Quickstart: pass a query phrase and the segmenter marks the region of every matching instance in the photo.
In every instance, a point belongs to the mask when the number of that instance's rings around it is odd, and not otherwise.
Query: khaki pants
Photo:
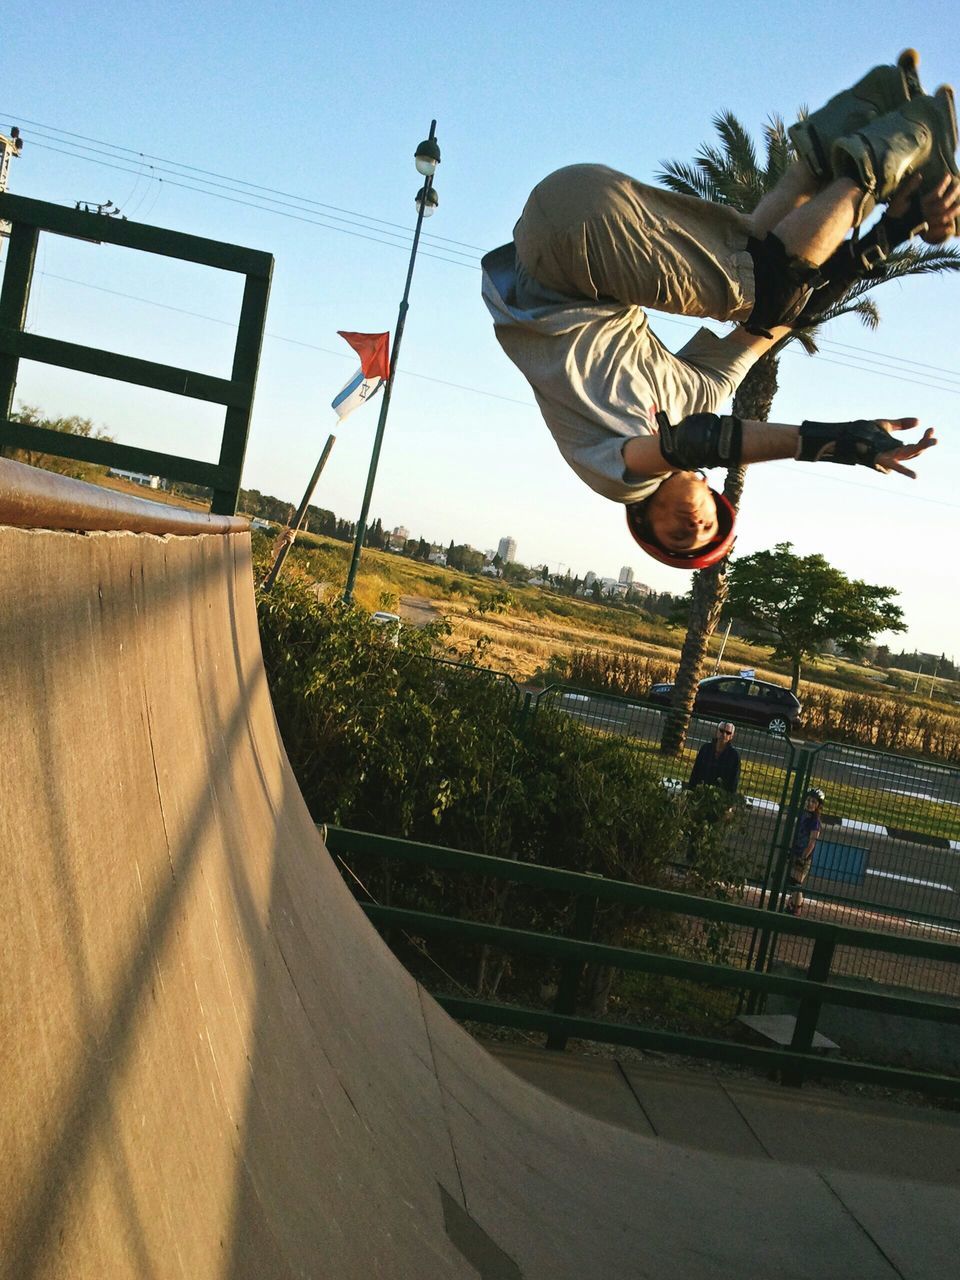
[[[548,176],[533,190],[513,233],[519,263],[539,284],[568,298],[609,299],[675,314],[735,321],[749,316],[754,300],[753,261],[746,247],[750,227],[745,216],[725,206],[647,186],[604,166],[583,164],[566,167]]]

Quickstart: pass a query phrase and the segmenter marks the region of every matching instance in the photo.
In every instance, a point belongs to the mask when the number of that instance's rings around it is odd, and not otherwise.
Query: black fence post
[[[778,912],[789,858],[789,852],[795,825],[803,806],[803,796],[809,774],[812,753],[804,750],[798,758],[789,804],[780,831],[780,848],[765,890],[769,892],[769,897],[765,904],[765,909],[774,913]],[[773,960],[776,948],[777,935],[769,929],[763,929],[760,934],[753,966],[757,972],[768,971]],[[748,1002],[748,1012],[752,1014],[762,1008],[763,996],[752,992]]]
[[[799,1004],[791,1046],[792,1051],[809,1054],[812,1049],[823,998],[817,993],[801,997]],[[824,985],[828,981],[835,948],[834,940],[820,937],[815,940],[806,980]],[[783,1084],[798,1087],[802,1085],[807,1073],[804,1066],[797,1064],[784,1068],[782,1074]]]
[[[534,695],[529,689],[522,692],[522,701],[519,706],[518,713],[518,731],[521,736],[525,733],[529,723],[530,717],[536,705],[534,701]]]
[[[572,956],[562,961],[557,993],[552,1011],[559,1015],[574,1015],[576,1011],[580,985],[586,962],[579,956]],[[580,895],[576,898],[573,928],[570,936],[583,941],[591,941],[598,902],[597,898]],[[549,1031],[544,1048],[562,1052],[566,1047],[569,1036],[559,1031]]]

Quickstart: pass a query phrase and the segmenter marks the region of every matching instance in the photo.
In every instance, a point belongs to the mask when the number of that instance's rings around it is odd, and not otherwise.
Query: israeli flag
[[[366,377],[360,368],[344,386],[331,402],[337,417],[341,421],[357,408],[368,400],[373,398],[383,384],[383,379],[378,377]]]

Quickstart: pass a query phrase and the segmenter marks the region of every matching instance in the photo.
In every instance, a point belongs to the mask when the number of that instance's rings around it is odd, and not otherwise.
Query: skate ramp
[[[822,1277],[825,1268],[863,1280],[912,1274],[908,1258],[890,1262],[856,1205],[910,1203],[911,1189],[865,1178],[848,1180],[846,1203],[837,1184],[815,1170],[735,1159],[677,1147],[598,1122],[547,1097],[503,1068],[447,1017],[392,957],[349,894],[321,842],[288,765],[272,712],[259,648],[247,534],[235,523],[178,525],[175,533],[96,529],[99,499],[67,483],[24,502],[22,469],[0,459],[0,831],[3,943],[0,965],[0,1275],[5,1280],[137,1280],[447,1278]],[[934,1233],[957,1204],[915,1191],[917,1224]],[[144,521],[115,507],[106,524]]]

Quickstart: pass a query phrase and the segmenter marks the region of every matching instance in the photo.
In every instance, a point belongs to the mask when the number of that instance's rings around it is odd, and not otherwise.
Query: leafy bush
[[[275,711],[294,770],[315,820],[651,885],[664,883],[670,864],[682,862],[692,841],[698,858],[688,880],[697,892],[728,894],[739,875],[724,852],[727,828],[703,817],[708,793],[675,795],[662,785],[658,764],[637,752],[626,740],[597,733],[547,707],[525,715],[521,691],[495,673],[437,659],[445,628],[402,629],[396,643],[361,610],[318,600],[306,584],[291,575],[258,599],[262,644]],[[469,875],[445,875],[421,866],[354,866],[367,889],[380,901],[527,928],[567,931],[573,910],[568,898]],[[599,909],[594,937],[599,941],[694,945],[674,918],[609,904]],[[473,975],[476,988],[489,994],[506,978],[514,993],[529,994],[533,971],[484,950]],[[444,962],[466,974],[464,958],[448,945]],[[593,984],[594,1007],[604,1005],[610,981]],[[724,946],[720,935],[703,943],[716,954]]]

